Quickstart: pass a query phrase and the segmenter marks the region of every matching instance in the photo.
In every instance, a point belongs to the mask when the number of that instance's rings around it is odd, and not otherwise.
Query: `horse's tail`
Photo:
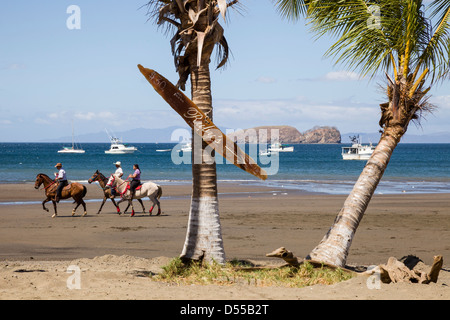
[[[157,199],[161,199],[160,198],[162,195],[162,190],[161,186],[158,185]]]
[[[86,193],[87,195],[87,190],[86,186],[83,185],[83,189],[82,198],[85,197]]]

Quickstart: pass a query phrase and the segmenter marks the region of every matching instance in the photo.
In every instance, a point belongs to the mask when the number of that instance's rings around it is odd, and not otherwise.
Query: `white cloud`
[[[108,111],[101,111],[99,112],[90,112],[78,113],[74,114],[74,118],[76,119],[88,121],[96,120],[103,121],[107,120],[112,119],[114,118],[114,114],[112,112]]]
[[[257,77],[256,82],[267,84],[269,84],[277,82],[277,80],[276,79],[271,77],[266,77],[262,76],[258,78]]]
[[[360,75],[354,72],[346,71],[334,71],[328,73],[324,76],[324,80],[331,81],[353,81],[360,80]]]

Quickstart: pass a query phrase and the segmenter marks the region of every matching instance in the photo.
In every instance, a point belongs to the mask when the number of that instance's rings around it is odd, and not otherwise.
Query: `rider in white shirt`
[[[113,164],[116,166],[116,170],[114,174],[116,176],[120,178],[123,176],[123,171],[121,167],[121,163],[122,162],[118,161]],[[112,195],[116,195],[116,191],[115,188],[112,188],[111,191]]]
[[[61,197],[61,194],[64,187],[68,185],[68,183],[65,170],[62,168],[62,164],[61,163],[57,163],[55,166],[58,170],[58,172],[54,174],[56,176],[55,180],[59,182],[57,189],[57,194],[55,200],[58,203]]]
[[[123,171],[121,167],[121,163],[122,162],[118,161],[115,163],[114,164],[116,167],[117,168],[114,174],[115,175],[119,177],[120,179],[123,175]]]

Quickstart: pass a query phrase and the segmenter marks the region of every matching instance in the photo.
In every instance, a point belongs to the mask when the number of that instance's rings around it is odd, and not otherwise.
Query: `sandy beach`
[[[187,286],[181,290],[177,286],[153,281],[146,275],[160,272],[162,266],[181,252],[186,232],[191,188],[185,185],[163,185],[162,216],[150,216],[139,212],[132,218],[127,214],[118,217],[112,204],[108,201],[100,215],[96,215],[103,193],[97,185],[88,185],[87,201],[88,215],[82,219],[80,207],[75,217],[71,217],[72,201],[63,201],[58,206],[59,217],[52,219],[53,207],[47,203],[50,213],[44,212],[40,203],[44,198],[44,191],[34,189],[34,184],[1,184],[0,189],[0,299],[156,299],[160,300],[257,299],[269,300],[316,299],[450,299],[450,269],[448,261],[450,254],[450,194],[423,194],[375,195],[355,236],[347,262],[349,266],[368,266],[386,263],[390,256],[398,258],[411,254],[421,258],[425,264],[432,264],[434,254],[444,255],[444,265],[438,282],[427,285],[411,284],[382,284],[380,289],[367,288],[367,277],[359,276],[345,282],[330,286],[318,285],[312,287],[293,289],[244,285],[221,286]],[[219,183],[220,208],[225,250],[228,261],[234,258],[247,260],[262,265],[280,265],[281,261],[264,256],[282,245],[302,258],[318,243],[331,225],[346,196],[311,194],[278,188]],[[70,290],[67,285],[67,267],[77,265],[81,272],[81,289]],[[148,210],[151,204],[146,200],[145,204]]]

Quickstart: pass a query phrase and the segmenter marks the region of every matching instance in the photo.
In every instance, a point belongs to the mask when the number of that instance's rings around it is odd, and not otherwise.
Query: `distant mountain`
[[[420,135],[408,134],[407,132],[402,139],[400,143],[450,143],[450,132],[444,132],[428,134]],[[358,133],[352,132],[350,133],[346,133],[342,134],[342,143],[351,143],[350,136],[360,135],[363,145],[371,142],[375,144],[379,141],[381,134],[379,133]]]
[[[237,131],[228,135],[232,139],[237,139],[237,141],[245,141],[248,143],[258,143],[261,141],[259,137],[260,130],[266,130],[267,134],[267,141],[271,141],[271,130],[278,130],[278,138],[280,143],[290,143],[297,144],[301,143],[308,144],[332,144],[341,142],[341,136],[339,130],[334,127],[315,127],[302,133],[292,126],[263,126]],[[253,132],[256,133],[252,135],[248,132]]]

